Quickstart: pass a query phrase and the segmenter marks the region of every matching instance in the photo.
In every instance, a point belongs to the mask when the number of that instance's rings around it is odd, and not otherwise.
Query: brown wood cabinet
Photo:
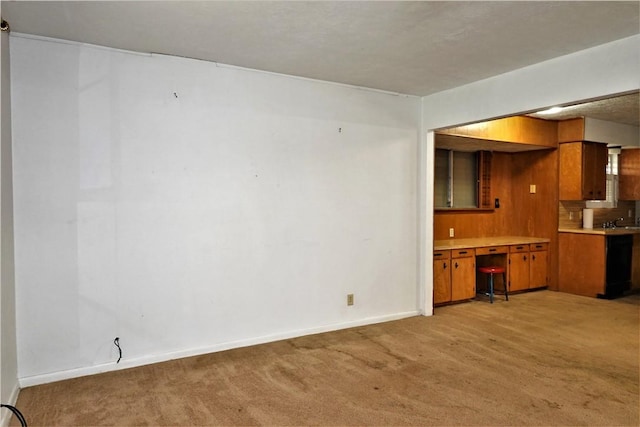
[[[548,286],[548,243],[530,244],[530,266],[529,268],[530,274],[529,289],[545,287]]]
[[[605,292],[606,276],[606,240],[604,235],[569,233],[559,233],[559,291],[586,296],[594,297]]]
[[[452,301],[457,301],[474,298],[475,296],[476,277],[475,264],[475,249],[452,250],[451,288],[451,297]]]
[[[433,296],[433,305],[446,303],[451,301],[451,265],[450,250],[445,250],[443,251],[434,251],[433,270],[434,279]]]
[[[529,245],[515,245],[510,247],[509,260],[509,291],[511,292],[529,289],[530,275]]]
[[[434,274],[434,288],[433,295],[434,305],[439,305],[450,302],[470,299],[475,297],[475,253],[474,249],[459,249],[450,251],[448,250],[434,251],[434,258],[433,262]]]
[[[619,191],[618,198],[621,200],[640,200],[640,148],[633,149],[623,149],[619,157]]]
[[[538,243],[527,245],[516,245],[510,246],[509,253],[509,291],[513,292],[545,287],[548,285],[548,243]]]
[[[608,160],[607,144],[583,141],[559,144],[560,169],[559,178],[559,200],[604,200],[606,196],[606,167]]]

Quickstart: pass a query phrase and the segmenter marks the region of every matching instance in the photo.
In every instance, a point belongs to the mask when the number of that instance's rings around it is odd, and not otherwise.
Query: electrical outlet
[[[449,231],[449,237],[452,238],[453,238],[455,234],[454,232],[454,228],[450,228]]]
[[[354,305],[354,294],[348,294],[347,297],[347,305],[350,306]]]
[[[530,187],[530,194],[535,194],[537,190],[536,186],[535,184],[531,184]]]

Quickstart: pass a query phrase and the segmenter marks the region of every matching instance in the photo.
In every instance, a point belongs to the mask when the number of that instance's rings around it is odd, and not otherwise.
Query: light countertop
[[[557,231],[563,233],[593,234],[596,235],[613,235],[636,234],[640,234],[640,229],[626,229],[623,227],[619,227],[614,229],[606,229],[600,228],[586,229],[582,228],[576,229],[562,228]]]
[[[495,237],[466,238],[439,240],[434,240],[434,250],[444,250],[472,248],[495,246],[545,243],[551,240],[547,238],[543,238],[519,236],[497,236]]]

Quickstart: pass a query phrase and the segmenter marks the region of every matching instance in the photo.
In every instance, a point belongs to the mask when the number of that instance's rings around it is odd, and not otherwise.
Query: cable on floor
[[[27,427],[27,423],[26,420],[21,412],[15,407],[10,405],[4,404],[0,404],[0,407],[9,409],[18,419],[21,424],[22,427]]]

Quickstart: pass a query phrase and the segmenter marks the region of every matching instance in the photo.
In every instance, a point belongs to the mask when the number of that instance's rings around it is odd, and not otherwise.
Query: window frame
[[[493,211],[494,209],[492,194],[491,176],[492,152],[488,151],[477,150],[472,152],[475,153],[476,169],[475,184],[474,182],[476,199],[474,207],[438,206],[436,203],[436,183],[437,175],[434,176],[434,210],[438,212],[455,212],[459,211],[472,212],[480,212]],[[450,167],[451,159],[453,156],[452,152],[465,152],[462,150],[457,150],[445,148],[435,148],[433,157],[437,159],[436,150],[448,151],[449,166],[447,168],[447,204],[451,199],[450,191],[452,191],[453,186],[451,179],[453,173]],[[453,196],[453,203],[455,203],[455,193]]]

